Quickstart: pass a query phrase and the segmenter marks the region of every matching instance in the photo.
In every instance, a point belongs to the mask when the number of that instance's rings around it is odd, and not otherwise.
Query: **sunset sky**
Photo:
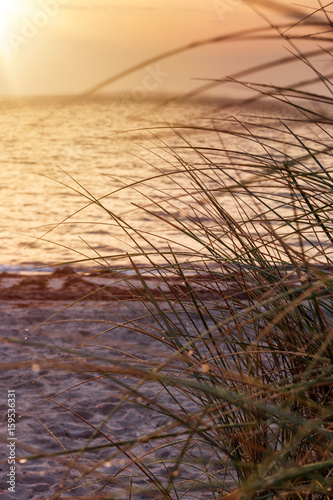
[[[82,92],[116,73],[160,53],[194,41],[229,33],[233,31],[258,26],[265,26],[265,22],[240,0],[0,0],[0,94],[65,94]],[[103,89],[108,92],[123,92],[147,87],[150,92],[177,93],[192,89],[200,83],[195,78],[220,78],[250,66],[289,54],[280,42],[243,42],[235,41],[202,47],[164,60],[123,79]],[[298,5],[280,1],[286,8],[283,16],[275,10],[263,11],[272,18],[292,22],[292,17],[287,15],[287,6]],[[267,75],[270,80],[278,77],[281,81],[287,76],[276,71]],[[299,77],[298,69],[289,69],[288,78]],[[304,0],[301,5],[318,6],[313,0]],[[262,9],[262,2],[256,0],[258,8]],[[254,75],[255,80],[266,75]]]

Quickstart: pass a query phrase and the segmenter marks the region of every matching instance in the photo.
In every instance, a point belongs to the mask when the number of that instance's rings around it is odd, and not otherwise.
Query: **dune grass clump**
[[[139,499],[143,498],[244,500],[285,499],[322,500],[333,497],[332,403],[333,347],[333,245],[332,80],[315,67],[310,55],[297,51],[293,57],[299,57],[314,71],[313,82],[322,82],[323,94],[302,90],[304,82],[291,88],[245,82],[237,82],[256,91],[246,102],[265,98],[265,107],[243,108],[231,113],[230,106],[212,117],[209,124],[195,126],[178,123],[149,130],[156,157],[166,162],[165,170],[157,170],[158,190],[145,194],[135,209],[157,221],[154,233],[137,229],[127,220],[111,211],[105,202],[85,191],[85,197],[122,229],[133,249],[126,254],[132,274],[117,271],[117,260],[110,256],[97,255],[91,262],[100,264],[104,278],[109,271],[129,293],[124,300],[105,286],[111,302],[102,306],[113,315],[119,306],[128,307],[129,315],[121,312],[99,336],[125,328],[139,336],[136,356],[124,354],[118,361],[106,348],[103,357],[89,351],[89,342],[74,350],[68,349],[66,361],[59,361],[57,368],[95,374],[121,390],[120,401],[100,424],[82,423],[92,428],[93,436],[80,450],[67,450],[47,457],[71,456],[77,467],[83,455],[103,449],[105,454],[88,467],[80,469],[80,477],[67,484],[65,480],[53,498],[106,498]],[[137,405],[145,419],[151,414],[163,417],[163,422],[155,428],[125,440],[112,439],[106,429],[115,414],[128,404]],[[310,33],[311,15],[298,20],[297,29],[303,23],[308,30],[307,41],[326,41],[331,26],[329,10],[320,7],[313,22],[314,31]],[[140,340],[148,337],[161,348],[162,358],[147,359],[141,350]],[[153,185],[153,178],[132,182],[122,188],[124,195]],[[270,35],[284,37],[296,52],[297,36],[290,30],[287,38],[272,25]],[[91,489],[90,496],[71,493],[84,479]],[[117,463],[117,472],[98,474],[98,466],[104,463]],[[103,440],[95,448],[91,440],[97,437]],[[333,57],[327,48],[314,50]],[[278,104],[272,118],[271,103]],[[164,136],[165,131],[169,133],[171,145]],[[76,362],[68,365],[71,355]]]
[[[244,499],[283,498],[323,499],[332,497],[332,304],[332,265],[331,261],[332,231],[332,179],[330,138],[328,133],[326,140],[298,135],[293,129],[299,117],[297,113],[275,127],[275,137],[256,134],[257,124],[240,125],[246,132],[239,132],[239,141],[257,141],[257,153],[210,148],[183,140],[197,159],[188,164],[174,147],[171,151],[179,162],[179,172],[172,177],[176,186],[182,185],[183,193],[175,199],[166,194],[165,198],[141,208],[156,216],[160,222],[171,226],[187,237],[190,242],[181,250],[173,251],[172,245],[163,253],[153,245],[142,253],[147,263],[141,267],[135,264],[136,257],[131,258],[133,268],[141,284],[141,288],[128,282],[136,299],[142,306],[142,313],[130,326],[156,338],[174,353],[165,363],[154,369],[150,377],[157,379],[179,407],[177,414],[169,414],[181,424],[179,454],[174,460],[168,484],[161,489],[165,498],[181,497],[190,498],[199,490],[202,498],[240,498]],[[158,296],[151,288],[147,276],[159,276]],[[134,233],[140,249],[149,244],[148,236]],[[210,133],[222,136],[228,133],[225,126],[216,126]],[[194,467],[199,474],[191,481],[185,476]],[[195,406],[189,410],[183,396]],[[309,120],[314,130],[322,125]],[[284,149],[288,141],[293,155]]]

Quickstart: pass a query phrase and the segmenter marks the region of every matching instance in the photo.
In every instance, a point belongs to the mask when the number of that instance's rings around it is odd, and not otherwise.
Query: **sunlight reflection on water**
[[[210,160],[222,163],[230,175],[231,164],[227,165],[227,156],[214,152],[214,148],[226,148],[236,153],[246,151],[279,161],[291,148],[280,151],[281,146],[265,151],[253,141],[242,140],[232,135],[215,133],[214,128],[241,132],[241,127],[233,122],[231,109],[221,114],[224,120],[217,120],[214,105],[179,104],[161,109],[157,103],[134,104],[130,109],[115,104],[110,100],[98,99],[65,107],[52,100],[37,99],[27,102],[4,101],[1,105],[0,125],[1,137],[0,160],[1,167],[2,223],[0,229],[2,269],[48,266],[57,263],[133,252],[133,241],[119,226],[120,220],[145,232],[147,238],[161,249],[168,249],[164,236],[193,250],[195,243],[151,215],[150,198],[164,200],[163,205],[174,212],[181,221],[187,218],[193,223],[210,223],[204,208],[205,200],[198,199],[194,212],[185,202],[193,205],[190,180],[179,174],[172,179],[159,174],[181,167],[177,154],[191,165],[207,165],[207,158],[197,154],[173,131],[161,128],[143,132],[114,133],[118,131],[158,126],[165,127],[167,123],[203,124],[210,128],[209,132],[176,130],[189,139],[192,146],[203,147]],[[221,199],[224,208],[237,218],[237,211],[233,200],[224,193]],[[135,185],[124,190],[123,186],[148,177],[155,177],[143,185]],[[91,199],[101,199],[106,211],[91,203]],[[264,130],[270,138],[276,137],[276,130]],[[160,217],[163,212],[155,207],[154,213]],[[175,200],[182,191],[181,202]],[[183,186],[189,190],[184,197]],[[206,181],[213,186],[216,180]],[[174,147],[172,153],[166,145]],[[285,210],[290,209],[285,200]]]

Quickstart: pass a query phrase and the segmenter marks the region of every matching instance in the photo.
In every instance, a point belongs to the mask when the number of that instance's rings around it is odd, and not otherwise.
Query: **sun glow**
[[[5,78],[6,84],[11,91],[15,92],[17,86],[13,64],[13,51],[10,42],[10,36],[17,33],[19,20],[27,13],[27,4],[26,0],[0,0],[0,67],[2,67],[3,73]]]
[[[14,29],[15,23],[19,16],[25,15],[26,10],[26,5],[23,4],[23,0],[0,0],[0,41],[3,46],[6,41],[8,34],[10,30]]]
[[[0,0],[0,34],[4,36],[9,25],[12,21],[15,16],[24,14],[25,9],[22,3],[22,0]]]

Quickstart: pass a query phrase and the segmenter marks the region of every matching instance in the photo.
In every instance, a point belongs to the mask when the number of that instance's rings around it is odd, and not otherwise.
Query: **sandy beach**
[[[150,336],[134,331],[127,325],[115,328],[115,324],[128,322],[143,313],[137,302],[132,300],[126,288],[117,285],[91,296],[97,285],[90,283],[98,278],[80,276],[67,270],[43,276],[1,275],[0,336],[41,344],[26,346],[2,342],[0,354],[1,378],[1,411],[4,416],[7,412],[7,390],[15,391],[17,416],[15,434],[16,459],[41,454],[112,444],[111,448],[98,448],[81,454],[75,451],[52,458],[41,457],[16,464],[15,492],[8,491],[6,476],[9,469],[7,444],[9,440],[5,420],[1,449],[1,498],[25,500],[57,498],[56,494],[62,491],[62,498],[89,498],[105,481],[112,481],[100,494],[112,492],[122,498],[130,483],[143,488],[145,493],[137,492],[136,498],[164,498],[155,493],[150,496],[151,485],[144,471],[136,465],[136,457],[145,456],[144,462],[156,461],[160,452],[165,459],[171,452],[169,448],[155,452],[149,443],[140,443],[127,453],[118,451],[114,443],[134,439],[167,425],[169,418],[161,412],[151,411],[149,401],[167,404],[177,412],[177,405],[172,402],[170,396],[154,383],[148,381],[141,390],[145,398],[138,396],[135,404],[129,401],[125,385],[138,383],[126,375],[119,377],[116,368],[116,361],[125,359],[155,367],[170,355],[170,351]],[[57,348],[77,349],[80,345],[85,353],[116,360],[107,368],[109,376],[103,377],[79,356],[61,351]],[[168,468],[158,462],[151,468],[160,478],[168,477]],[[106,293],[116,294],[124,302],[106,301]],[[92,472],[85,476],[95,482],[91,485],[79,475],[87,470]],[[107,364],[102,360],[94,360],[95,364]]]

